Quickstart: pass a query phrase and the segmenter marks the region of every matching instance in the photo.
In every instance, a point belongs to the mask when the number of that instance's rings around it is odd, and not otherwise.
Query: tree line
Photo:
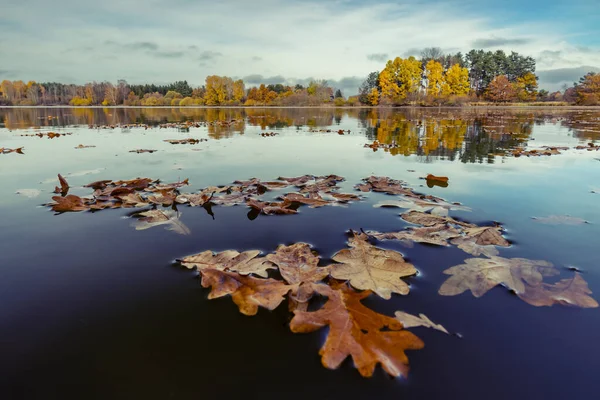
[[[445,54],[439,48],[433,47],[422,51],[420,57],[396,58],[387,62],[381,71],[371,72],[360,86],[358,95],[346,97],[324,80],[313,80],[307,85],[263,84],[247,88],[243,80],[217,75],[208,76],[202,86],[192,87],[185,80],[166,85],[144,84],[129,84],[121,79],[115,84],[108,82],[93,82],[80,85],[51,82],[44,83],[3,80],[0,84],[0,105],[20,105],[25,106],[48,105],[99,106],[233,106],[237,105],[256,106],[291,106],[332,104],[336,106],[377,105],[457,105],[481,101],[504,103],[511,102],[556,101],[588,105],[600,105],[600,74],[588,73],[570,88],[551,93],[539,89],[535,73],[536,63],[532,57],[524,56],[515,52],[472,50],[467,53]]]

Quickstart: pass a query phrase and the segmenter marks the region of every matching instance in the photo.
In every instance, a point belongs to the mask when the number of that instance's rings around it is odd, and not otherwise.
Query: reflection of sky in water
[[[412,313],[422,312],[466,338],[442,337],[424,329],[414,332],[425,340],[426,350],[409,354],[413,368],[408,385],[385,379],[360,380],[351,368],[333,372],[323,370],[315,360],[322,332],[311,338],[289,335],[268,312],[254,319],[240,317],[227,301],[205,302],[205,294],[187,274],[168,266],[173,259],[207,249],[275,249],[278,244],[306,241],[314,245],[325,260],[345,245],[345,230],[359,228],[386,231],[403,229],[398,209],[376,209],[371,206],[387,196],[368,192],[365,201],[345,207],[301,208],[298,216],[246,218],[246,207],[214,208],[214,221],[200,208],[185,208],[181,219],[193,233],[182,237],[158,227],[136,233],[126,217],[128,209],[56,216],[38,205],[50,200],[57,172],[66,175],[76,195],[91,193],[80,185],[102,179],[127,179],[140,176],[172,181],[190,178],[190,191],[252,177],[268,180],[281,176],[338,174],[348,179],[340,185],[347,193],[363,177],[380,174],[407,181],[418,190],[465,204],[474,210],[451,214],[476,223],[500,221],[514,247],[500,250],[502,256],[549,260],[561,269],[561,279],[571,275],[564,267],[572,265],[582,269],[595,298],[600,298],[599,258],[596,247],[600,233],[600,194],[589,193],[593,187],[600,187],[600,153],[571,150],[552,157],[497,157],[489,164],[485,145],[472,163],[455,156],[450,162],[446,147],[429,144],[431,151],[425,155],[423,134],[417,136],[417,154],[395,155],[362,147],[376,136],[383,137],[382,121],[401,129],[407,116],[351,110],[336,116],[332,110],[246,110],[254,119],[285,120],[289,128],[267,128],[279,132],[279,136],[263,138],[261,126],[245,123],[243,136],[234,128],[217,141],[205,126],[181,133],[174,129],[89,130],[86,126],[60,128],[74,135],[52,139],[18,136],[35,130],[0,130],[0,147],[25,147],[25,155],[0,154],[0,273],[1,327],[11,327],[0,334],[0,343],[11,343],[3,358],[11,362],[14,385],[42,372],[48,379],[71,374],[86,386],[98,371],[86,365],[99,365],[100,370],[115,370],[133,382],[152,379],[160,389],[187,386],[182,379],[164,376],[164,365],[179,359],[178,377],[194,371],[194,390],[218,391],[214,373],[244,380],[225,366],[211,365],[211,372],[197,360],[202,356],[221,357],[181,339],[181,335],[212,343],[217,350],[236,342],[240,331],[261,343],[271,343],[277,351],[264,350],[257,365],[248,360],[253,351],[246,348],[227,354],[231,363],[249,363],[258,371],[268,371],[276,382],[273,387],[291,385],[290,374],[277,370],[292,357],[291,375],[305,377],[309,389],[328,384],[342,384],[349,395],[381,392],[387,398],[403,392],[438,398],[450,392],[461,398],[482,398],[480,390],[496,389],[488,398],[506,398],[523,388],[523,375],[536,393],[527,398],[551,398],[558,394],[585,399],[596,378],[590,375],[600,354],[593,341],[600,325],[599,311],[531,307],[497,287],[479,300],[467,294],[448,299],[435,294],[444,277],[441,271],[467,258],[461,251],[417,245],[411,250],[389,241],[379,245],[404,252],[422,273],[411,280],[412,294],[385,302],[370,298],[366,303],[390,314],[399,308]],[[544,145],[573,146],[582,142],[560,120],[534,123],[525,117],[529,132],[519,143],[477,131],[478,122],[470,120],[455,152],[465,152],[473,138],[492,137],[498,149],[509,150],[513,144],[535,148]],[[533,222],[530,217],[569,214],[592,222],[581,226],[544,225]],[[428,188],[420,177],[429,173],[450,177],[448,188]],[[170,145],[163,139],[210,138],[198,145]],[[152,110],[147,118],[173,122],[170,110]],[[148,347],[170,350],[153,356],[156,370],[146,367]],[[548,380],[557,365],[570,366],[562,380]],[[29,199],[14,193],[25,188],[43,190],[39,197]],[[54,113],[86,112],[88,117],[103,110],[50,110]],[[154,154],[133,154],[129,149],[158,149]],[[318,129],[332,129],[334,133],[309,132],[308,122]],[[222,118],[238,117],[239,110],[225,110]],[[97,146],[89,149],[74,150],[80,144]],[[202,117],[200,111],[190,111],[189,118]],[[456,382],[470,382],[467,388],[456,388]],[[337,135],[337,129],[351,130],[351,134]],[[109,373],[105,381],[118,379]],[[418,122],[420,115],[407,115]]]

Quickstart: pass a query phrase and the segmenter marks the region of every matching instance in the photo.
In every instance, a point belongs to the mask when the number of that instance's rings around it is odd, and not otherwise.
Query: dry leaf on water
[[[486,227],[470,227],[462,229],[462,234],[458,237],[451,240],[450,243],[457,246],[460,249],[474,256],[484,255],[489,256],[497,256],[499,253],[495,246],[506,247],[510,246],[510,243],[502,236],[500,227],[494,226],[488,226]]]
[[[583,219],[566,215],[551,215],[547,217],[531,217],[534,221],[545,224],[555,224],[576,225],[585,224],[590,222]]]
[[[204,288],[213,287],[208,298],[213,299],[225,296],[230,295],[242,314],[251,316],[257,314],[259,306],[269,310],[273,310],[279,306],[284,299],[284,296],[290,291],[291,286],[285,284],[284,282],[272,279],[265,279],[239,275],[235,273],[208,268],[201,270],[202,279],[201,283]]]
[[[211,199],[213,195],[202,194],[204,193],[196,194],[184,193],[175,197],[175,201],[180,204],[188,204],[193,207],[198,206],[203,206],[208,203]]]
[[[408,328],[421,326],[438,330],[447,334],[449,333],[442,325],[433,323],[427,316],[421,313],[418,317],[401,311],[396,311],[395,316],[403,325],[405,329]]]
[[[410,212],[401,214],[401,218],[406,221],[414,224],[426,226],[432,226],[436,225],[449,223],[455,225],[467,228],[473,228],[477,226],[472,224],[456,220],[453,218],[449,217],[430,214],[418,211],[408,211]]]
[[[365,233],[352,232],[352,236],[348,241],[349,249],[343,249],[335,254],[332,259],[340,264],[330,264],[331,274],[335,279],[348,280],[353,287],[362,290],[371,290],[384,299],[389,299],[392,292],[405,295],[409,293],[409,287],[401,278],[417,274],[416,268],[405,260],[400,253],[390,250],[386,250],[375,247],[367,241],[368,237]]]
[[[1,147],[0,148],[0,154],[7,154],[11,153],[24,154],[24,152],[23,151],[24,147],[20,147],[18,148],[12,149]]]
[[[188,227],[182,223],[179,219],[181,212],[177,212],[172,210],[151,210],[135,214],[138,216],[142,217],[132,223],[136,230],[143,230],[158,226],[165,225],[166,229],[183,235],[187,235],[191,233]]]
[[[289,246],[281,245],[278,247],[274,254],[267,255],[267,259],[278,267],[281,274],[287,283],[295,286],[292,292],[292,308],[301,308],[306,309],[307,303],[313,295],[313,284],[319,282],[329,275],[329,267],[318,267],[319,257],[312,253],[309,245],[305,243],[296,243]]]
[[[394,207],[423,212],[430,211],[432,215],[443,216],[448,216],[450,210],[471,211],[471,209],[462,205],[445,202],[435,202],[401,196],[399,200],[385,200],[377,203],[372,207]]]
[[[157,151],[158,150],[141,149],[138,149],[129,151],[131,153],[139,153],[137,154],[146,153],[152,153]]]
[[[52,199],[56,202],[49,204],[53,210],[60,213],[65,212],[76,212],[89,210],[91,208],[85,204],[83,199],[78,196],[74,195],[68,195],[64,197],[62,196],[53,196]]]
[[[60,193],[65,196],[67,192],[68,193],[70,187],[68,183],[64,177],[60,174],[58,174],[58,178],[60,185],[60,189],[59,187],[55,187],[54,193]]]
[[[87,145],[79,144],[79,145],[74,148],[77,149],[81,149],[90,148],[94,148],[97,146],[91,145]]]
[[[404,350],[415,350],[423,348],[424,344],[417,336],[403,329],[402,324],[396,319],[374,312],[362,304],[361,300],[369,296],[371,292],[365,291],[360,293],[348,288],[344,283],[331,287],[324,285],[315,285],[315,289],[319,294],[328,298],[326,304],[320,309],[314,312],[295,310],[290,326],[292,332],[299,333],[313,332],[328,325],[329,331],[326,340],[320,351],[323,366],[332,369],[337,369],[347,357],[351,356],[355,366],[363,377],[371,377],[377,364],[381,363],[384,370],[392,376],[408,375],[408,359]]]
[[[170,139],[164,140],[162,141],[167,142],[171,144],[197,144],[202,140],[198,139],[189,138],[187,139]]]
[[[253,199],[247,199],[246,204],[253,209],[259,211],[263,214],[267,215],[282,214],[296,214],[297,210],[292,207],[292,203],[288,201],[278,202],[263,202]]]
[[[410,246],[412,242],[424,243],[441,246],[449,246],[448,240],[455,238],[460,236],[460,231],[448,224],[439,224],[427,227],[410,227],[406,230],[398,232],[392,232],[382,233],[374,231],[368,231],[367,234],[379,240],[399,240]]]
[[[205,269],[214,269],[222,271],[229,271],[236,272],[242,275],[254,274],[266,278],[268,275],[268,270],[276,268],[266,257],[258,257],[261,252],[258,250],[251,250],[240,253],[234,250],[228,250],[215,254],[208,249],[207,251],[186,257],[180,260],[181,265],[190,269],[196,268],[199,272]]]

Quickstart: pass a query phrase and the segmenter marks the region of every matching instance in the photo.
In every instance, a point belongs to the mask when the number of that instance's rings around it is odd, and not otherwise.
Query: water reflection
[[[21,108],[16,109],[0,109],[0,118],[5,128],[11,130],[35,128],[44,129],[84,125],[95,127],[117,127],[124,124],[143,124],[152,127],[163,124],[192,121],[207,129],[208,136],[215,140],[245,133],[248,127],[255,127],[264,130],[311,131],[326,128],[334,132],[339,129],[331,127],[342,125],[348,130],[354,121],[368,141],[385,144],[376,151],[384,151],[394,156],[405,156],[416,155],[423,163],[436,159],[459,160],[464,163],[493,163],[497,156],[503,156],[516,147],[528,146],[535,126],[547,125],[565,128],[572,133],[573,137],[581,141],[600,141],[600,115],[595,111],[558,110],[454,109],[418,108],[390,109],[282,108],[67,108]]]

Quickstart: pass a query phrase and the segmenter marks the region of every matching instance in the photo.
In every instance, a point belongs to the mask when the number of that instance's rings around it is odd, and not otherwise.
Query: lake
[[[449,330],[449,335],[422,326],[409,329],[426,343],[422,350],[407,351],[411,369],[407,377],[392,378],[378,366],[372,378],[362,378],[349,358],[335,371],[322,367],[319,352],[328,330],[294,334],[288,327],[292,315],[284,303],[272,312],[262,308],[255,317],[243,316],[228,296],[208,301],[209,290],[200,285],[198,273],[179,266],[177,259],[207,250],[258,250],[271,254],[279,245],[306,242],[321,256],[320,266],[332,264],[331,256],[347,247],[348,231],[399,231],[411,225],[399,217],[403,209],[372,206],[393,197],[381,192],[359,192],[353,187],[371,175],[403,180],[412,190],[470,208],[449,211],[452,217],[478,225],[500,224],[511,247],[498,247],[500,257],[544,260],[553,264],[560,274],[547,279],[551,283],[581,274],[597,302],[600,297],[600,152],[574,148],[600,143],[600,111],[558,109],[336,109],[332,108],[264,109],[146,109],[0,108],[0,148],[24,150],[0,155],[0,397],[4,399],[92,399],[303,398],[504,399],[588,399],[600,391],[599,309],[561,305],[535,307],[500,285],[475,298],[470,291],[454,296],[440,296],[437,291],[448,276],[443,271],[473,257],[454,246],[434,246],[418,243],[409,248],[398,241],[371,241],[378,248],[399,251],[419,272],[406,280],[411,286],[409,295],[393,294],[388,301],[372,294],[362,304],[391,317],[397,309],[415,315],[422,313]],[[211,208],[178,206],[179,221],[191,232],[186,236],[160,226],[136,231],[129,208],[57,214],[44,204],[51,202],[59,173],[67,179],[72,195],[89,196],[93,190],[81,187],[91,182],[145,177],[173,183],[189,179],[185,192],[254,178],[269,181],[282,177],[338,175],[346,179],[338,184],[340,191],[364,196],[340,207],[299,208],[296,215],[252,215],[244,204],[230,207],[216,205]],[[552,156],[515,156],[515,149],[541,149],[545,146],[569,147]],[[449,177],[448,185],[435,185],[421,178],[430,174]],[[535,219],[554,215],[580,218],[546,223]],[[164,139],[207,139],[196,144],[170,144]],[[272,200],[291,189],[269,191],[262,198]],[[130,152],[137,149],[157,150],[151,154]],[[35,133],[61,133],[53,139]]]

